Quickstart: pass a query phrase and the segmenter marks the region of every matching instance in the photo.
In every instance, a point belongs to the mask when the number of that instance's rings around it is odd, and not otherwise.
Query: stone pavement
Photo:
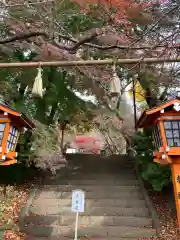
[[[73,162],[69,161],[70,169],[66,168],[58,172],[56,176],[51,179],[46,179],[43,185],[39,186],[32,201],[31,206],[29,206],[28,213],[23,220],[24,226],[22,230],[28,234],[27,240],[38,240],[47,239],[51,240],[62,239],[74,239],[75,217],[75,213],[71,213],[71,194],[73,189],[81,189],[85,191],[85,212],[79,215],[78,234],[78,238],[82,239],[93,238],[101,239],[124,240],[134,240],[139,238],[155,236],[157,231],[152,228],[152,221],[143,195],[140,190],[139,183],[133,170],[132,162],[128,158],[122,159],[116,157],[114,160],[110,161],[106,159],[81,159]]]

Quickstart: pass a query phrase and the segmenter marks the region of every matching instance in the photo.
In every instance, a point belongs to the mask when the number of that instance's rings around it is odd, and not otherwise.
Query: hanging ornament
[[[138,81],[136,76],[134,76],[135,85],[134,88],[136,89],[134,89],[136,101],[138,103],[144,103],[146,101],[145,98],[145,92],[141,85],[139,81]],[[133,84],[128,85],[130,86],[130,89],[128,89],[128,95],[132,100],[133,98]]]
[[[113,72],[113,77],[110,83],[110,90],[111,96],[117,96],[117,95],[119,96],[121,92],[120,81],[120,80],[116,72],[116,67],[114,64],[112,68]]]
[[[32,90],[32,95],[38,96],[42,98],[43,97],[43,93],[42,78],[42,70],[41,66],[39,66],[37,75],[34,82]]]

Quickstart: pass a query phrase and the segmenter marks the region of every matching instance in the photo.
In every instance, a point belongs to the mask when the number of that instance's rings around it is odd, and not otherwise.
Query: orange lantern
[[[15,150],[21,133],[22,133],[25,128],[27,129],[31,129],[35,128],[35,125],[23,114],[17,111],[8,105],[3,103],[3,105],[1,102],[0,107],[0,165],[8,165],[13,164],[17,162],[16,157],[17,157],[17,153]]]
[[[153,127],[153,134],[157,151],[154,152],[153,161],[162,165],[171,165],[172,178],[174,189],[177,213],[178,223],[180,229],[180,98],[176,97],[166,102],[149,110],[145,110],[139,119],[137,123],[137,128]]]

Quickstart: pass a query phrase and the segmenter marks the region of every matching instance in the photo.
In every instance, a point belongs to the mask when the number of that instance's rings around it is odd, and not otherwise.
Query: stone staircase
[[[24,226],[22,230],[28,234],[27,240],[39,240],[43,239],[56,240],[74,239],[75,213],[71,213],[71,192],[75,189],[81,189],[85,191],[85,212],[79,215],[78,239],[82,239],[115,240],[136,240],[140,238],[148,238],[156,235],[156,230],[152,226],[152,220],[143,195],[140,188],[132,163],[130,159],[117,156],[110,159],[99,157],[78,155],[77,157],[69,156],[68,167],[62,170],[54,177],[45,181],[37,190],[27,215],[23,219]]]

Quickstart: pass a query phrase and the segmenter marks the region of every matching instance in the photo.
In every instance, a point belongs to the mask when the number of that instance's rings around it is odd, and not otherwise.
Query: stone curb
[[[19,226],[21,231],[23,231],[24,227],[25,227],[24,220],[26,215],[28,215],[30,206],[31,206],[34,198],[38,189],[38,185],[36,184],[30,192],[26,203],[22,208],[20,212],[20,217]]]
[[[12,229],[12,225],[10,224],[6,224],[5,226],[1,226],[0,229],[0,240],[4,240],[4,231],[7,230],[11,230]]]
[[[2,239],[4,239],[4,229],[1,229],[0,227],[0,239],[4,240]]]
[[[160,226],[159,217],[157,212],[153,204],[145,187],[144,184],[143,180],[141,179],[140,172],[136,163],[136,158],[133,158],[134,162],[135,169],[137,178],[139,182],[141,190],[145,200],[147,206],[149,210],[150,216],[152,217],[153,223],[153,228],[157,229],[156,230],[157,237],[160,237],[161,236],[160,231]]]
[[[11,230],[12,229],[12,225],[10,224],[5,224],[5,225],[0,227],[0,240],[4,240],[4,236],[5,230]]]
[[[141,189],[143,194],[148,208],[153,221],[153,227],[156,229],[157,237],[160,237],[160,224],[158,215],[156,210],[150,198],[149,197],[147,190],[146,190],[143,182],[140,176],[138,176],[138,181],[139,179]]]

